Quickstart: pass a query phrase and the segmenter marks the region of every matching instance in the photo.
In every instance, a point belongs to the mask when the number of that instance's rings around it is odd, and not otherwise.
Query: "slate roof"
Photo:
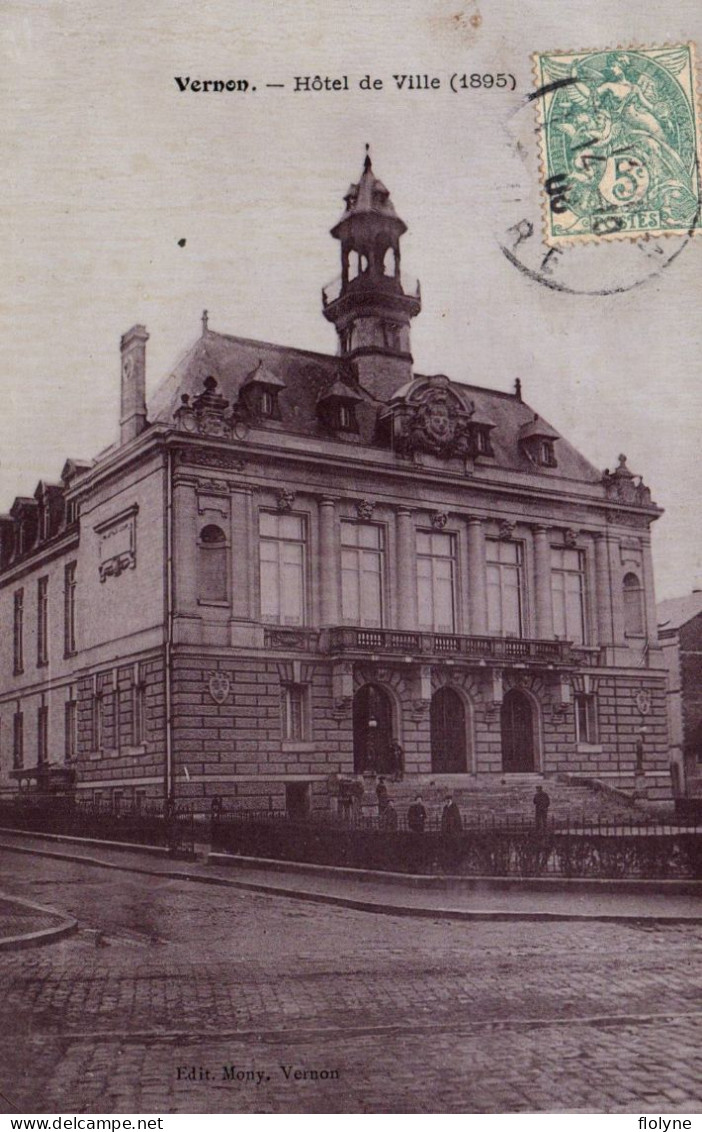
[[[682,597],[665,600],[657,604],[657,617],[659,630],[675,630],[680,628],[702,612],[702,591],[695,591]]]
[[[317,414],[317,401],[341,380],[359,395],[356,410],[361,444],[375,444],[377,413],[384,406],[356,383],[348,364],[338,357],[217,333],[207,329],[153,395],[149,407],[149,421],[173,424],[173,413],[180,407],[182,394],[188,394],[191,401],[203,391],[203,380],[213,375],[218,383],[217,392],[233,404],[242,386],[260,365],[286,384],[279,391],[282,428],[293,433],[323,438],[329,435]],[[515,395],[452,381],[461,398],[475,403],[475,419],[495,423],[490,435],[495,456],[490,465],[557,478],[563,477],[593,484],[602,482],[602,472],[583,457],[562,437],[556,443],[557,468],[536,468],[521,450],[518,441],[520,431],[534,421],[535,411]],[[549,429],[548,435],[561,436],[542,420]],[[421,380],[422,375],[414,374],[414,382]]]

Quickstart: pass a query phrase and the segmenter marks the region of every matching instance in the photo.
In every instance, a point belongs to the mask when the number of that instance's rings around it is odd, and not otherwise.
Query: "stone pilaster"
[[[174,558],[174,607],[176,612],[182,614],[196,614],[198,610],[197,550],[198,522],[197,502],[195,485],[191,482],[176,479],[173,494]]]
[[[609,571],[612,608],[613,640],[616,645],[626,645],[622,584],[623,580],[623,573],[621,565],[621,549],[619,540],[615,538],[608,538],[609,550]]]
[[[535,603],[535,631],[537,639],[553,639],[553,622],[551,580],[551,553],[549,540],[548,527],[540,525],[534,528]]]
[[[417,628],[417,596],[415,559],[416,555],[414,528],[411,510],[402,509],[397,512],[397,590],[398,628],[411,631]]]
[[[610,551],[609,541],[606,533],[600,533],[595,540],[596,598],[597,612],[598,644],[605,646],[611,645],[613,641],[612,583],[609,559]]]
[[[257,543],[256,534],[253,530],[252,511],[252,492],[249,487],[231,487],[231,535],[232,557],[232,617],[237,620],[253,620],[253,574],[255,567],[254,547]]]
[[[319,503],[319,569],[318,580],[320,595],[320,623],[322,627],[334,626],[340,623],[339,610],[339,553],[336,516],[336,501],[331,498],[322,498]]]
[[[487,576],[485,552],[485,536],[482,521],[477,518],[469,518],[468,523],[468,584],[470,617],[469,632],[473,635],[484,635],[487,631]]]
[[[642,538],[641,543],[642,554],[643,576],[641,580],[644,588],[644,596],[647,638],[649,646],[658,646],[657,620],[653,565],[650,540]]]

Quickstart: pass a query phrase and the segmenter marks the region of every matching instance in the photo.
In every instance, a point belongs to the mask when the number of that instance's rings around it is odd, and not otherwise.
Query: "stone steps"
[[[478,780],[444,776],[439,781],[429,777],[395,782],[385,779],[388,792],[399,815],[403,817],[417,794],[421,794],[430,823],[439,818],[446,798],[452,794],[465,819],[475,818],[481,820],[499,819],[533,820],[534,810],[533,799],[537,785],[542,784],[550,798],[549,818],[561,821],[627,820],[632,817],[642,817],[646,812],[612,795],[586,785],[576,785],[535,775],[506,780]],[[366,816],[377,815],[376,780],[366,780],[362,808]]]

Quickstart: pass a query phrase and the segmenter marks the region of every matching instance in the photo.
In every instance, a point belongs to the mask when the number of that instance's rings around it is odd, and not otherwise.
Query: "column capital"
[[[549,533],[553,529],[554,529],[551,525],[543,523],[533,523],[535,524],[530,524],[535,534],[541,534],[545,535]]]

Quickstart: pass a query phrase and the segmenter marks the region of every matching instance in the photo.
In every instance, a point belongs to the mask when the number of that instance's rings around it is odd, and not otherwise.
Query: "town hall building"
[[[514,391],[503,392],[471,384],[471,375],[414,372],[410,326],[421,310],[421,293],[400,262],[405,226],[367,156],[360,178],[345,194],[343,214],[331,231],[340,251],[340,279],[322,293],[322,313],[338,340],[335,353],[322,354],[214,331],[204,314],[201,335],[146,406],[147,331],[137,324],[122,337],[120,441],[90,463],[68,459],[57,483],[41,483],[0,518],[0,784],[5,795],[23,790],[74,790],[79,797],[125,804],[168,798],[207,812],[216,796],[230,806],[298,812],[335,808],[340,784],[384,774],[454,785],[520,776],[577,775],[633,791],[636,779],[651,800],[670,797],[665,672],[657,639],[650,528],[661,512],[622,455],[613,471],[599,471]]]

